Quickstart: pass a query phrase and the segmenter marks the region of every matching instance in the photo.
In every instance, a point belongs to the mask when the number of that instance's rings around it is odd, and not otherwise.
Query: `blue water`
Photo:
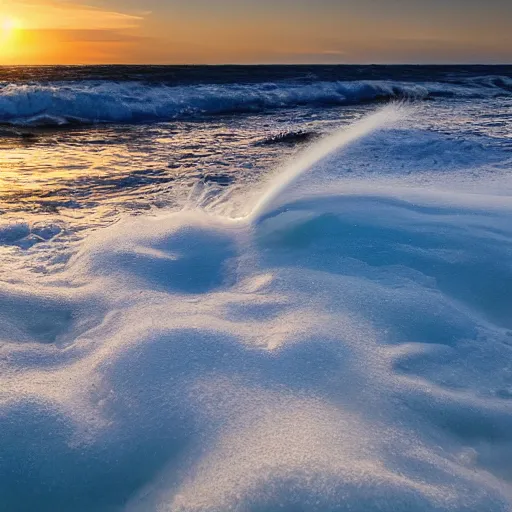
[[[286,66],[282,67],[142,67],[0,68],[0,510],[8,512],[170,511],[175,512],[507,511],[512,508],[512,72],[512,67]]]

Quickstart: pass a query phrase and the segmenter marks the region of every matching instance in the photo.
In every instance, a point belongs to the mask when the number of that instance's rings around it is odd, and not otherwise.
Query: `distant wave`
[[[4,124],[28,126],[55,126],[73,124],[108,123],[126,123],[185,119],[201,116],[256,112],[272,109],[314,105],[344,105],[400,99],[424,99],[443,96],[480,97],[485,96],[508,95],[512,89],[512,79],[505,77],[468,78],[464,83],[371,81],[350,81],[320,82],[313,84],[301,84],[289,82],[249,84],[171,86],[146,84],[135,82],[68,82],[64,83],[0,84],[0,123]]]

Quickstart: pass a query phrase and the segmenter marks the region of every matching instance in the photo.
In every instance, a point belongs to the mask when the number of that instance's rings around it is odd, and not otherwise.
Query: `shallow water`
[[[447,82],[426,67],[415,81],[443,83],[443,88],[478,88],[480,94],[444,96],[389,105],[265,105],[261,112],[204,115],[190,119],[53,127],[5,124],[1,142],[0,241],[3,261],[0,288],[0,500],[5,511],[337,511],[509,511],[512,505],[512,263],[511,100],[504,78],[476,77],[467,69]],[[305,140],[300,132],[325,136]],[[412,82],[403,72],[397,81]]]

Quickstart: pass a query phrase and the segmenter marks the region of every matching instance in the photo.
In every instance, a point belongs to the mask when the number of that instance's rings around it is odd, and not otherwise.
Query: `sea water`
[[[512,67],[303,67],[247,68],[0,68],[0,511],[96,511],[243,512],[510,511],[512,503]]]

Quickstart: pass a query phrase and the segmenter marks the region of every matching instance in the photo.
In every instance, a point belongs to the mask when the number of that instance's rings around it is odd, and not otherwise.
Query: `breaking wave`
[[[164,85],[151,85],[134,82],[79,82],[16,84],[0,84],[0,123],[31,126],[56,126],[77,123],[127,123],[184,119],[208,115],[255,112],[271,109],[310,105],[344,105],[398,99],[423,99],[441,96],[480,97],[511,94],[512,80],[506,77],[486,77],[481,79],[473,78],[457,84],[431,82],[423,83],[385,81],[319,82],[313,84],[273,83],[213,85],[193,85],[172,87]]]

